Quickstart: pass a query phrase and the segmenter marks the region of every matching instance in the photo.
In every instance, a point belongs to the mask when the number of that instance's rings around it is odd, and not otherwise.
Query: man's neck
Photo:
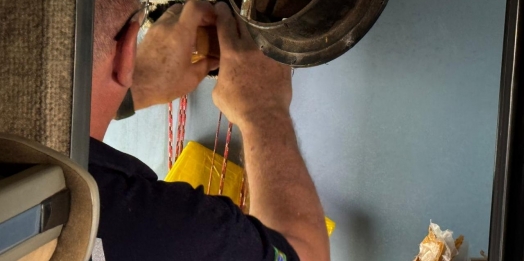
[[[95,115],[94,116],[92,112],[91,118],[90,133],[91,137],[102,142],[109,125],[111,121],[111,118],[103,117]],[[94,118],[98,118],[95,121]]]
[[[102,141],[110,123],[114,118],[119,107],[126,93],[127,89],[119,85],[113,81],[101,81],[94,77],[93,76],[91,106],[90,129],[90,136],[95,139]]]

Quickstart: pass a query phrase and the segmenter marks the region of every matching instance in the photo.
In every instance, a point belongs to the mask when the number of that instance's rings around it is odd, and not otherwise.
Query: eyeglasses
[[[145,24],[148,18],[150,6],[151,6],[149,0],[145,0],[141,2],[141,7],[136,11],[132,14],[125,24],[116,35],[114,39],[116,40],[120,38],[122,35],[122,33],[126,31],[130,24],[130,22],[135,22],[135,21],[139,22],[140,29],[144,24]]]
[[[149,0],[143,0],[145,1],[141,1],[141,8],[132,16],[132,20],[134,20],[135,16],[137,16],[136,21],[138,21],[141,28],[146,22],[149,14],[151,3],[150,4]]]

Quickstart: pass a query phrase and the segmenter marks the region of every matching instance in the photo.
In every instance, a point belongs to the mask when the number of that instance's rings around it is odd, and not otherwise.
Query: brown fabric
[[[56,239],[55,239],[40,247],[29,254],[19,259],[18,261],[36,261],[34,260],[45,261],[50,260],[51,257],[56,249],[57,241]]]
[[[83,260],[89,248],[91,234],[96,235],[96,228],[98,216],[98,210],[93,208],[98,208],[98,199],[92,199],[99,196],[96,188],[96,184],[92,177],[85,172],[84,176],[78,173],[80,167],[74,164],[68,158],[32,142],[19,140],[15,141],[6,139],[0,135],[0,162],[47,164],[57,165],[63,168],[66,181],[66,186],[70,189],[71,195],[71,205],[69,219],[65,225],[58,240],[57,248],[50,260],[76,261]]]
[[[37,141],[62,153],[68,155],[70,143],[72,92],[74,45],[75,11],[75,0],[43,0],[39,1],[29,0],[0,0],[0,132],[13,133]]]

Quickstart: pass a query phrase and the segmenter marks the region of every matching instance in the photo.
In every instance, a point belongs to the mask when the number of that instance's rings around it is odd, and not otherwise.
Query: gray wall
[[[452,1],[408,0],[391,0],[381,18],[365,38],[345,55],[323,66],[295,71],[292,111],[302,151],[319,192],[327,215],[338,223],[331,240],[332,260],[411,260],[418,251],[418,243],[424,238],[430,220],[467,237],[470,256],[479,256],[480,249],[487,252],[500,68],[505,1],[471,0]],[[166,174],[166,106],[160,106],[138,113],[134,118],[112,124],[106,138],[107,143],[145,160],[161,177]],[[189,100],[187,136],[211,147],[218,113],[212,104],[210,93],[215,82],[206,79]],[[233,150],[238,154],[240,141],[237,134]]]

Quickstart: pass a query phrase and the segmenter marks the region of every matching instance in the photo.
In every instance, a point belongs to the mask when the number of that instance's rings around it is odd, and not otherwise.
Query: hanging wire
[[[247,187],[245,175],[245,170],[243,170],[242,175],[241,187],[240,192],[240,199],[239,206],[241,210],[245,213],[246,201],[246,189]]]
[[[185,134],[186,117],[187,103],[187,95],[185,95],[180,98],[179,105],[178,125],[177,130],[177,142],[175,150],[175,163],[178,158],[183,150]]]
[[[219,188],[218,195],[222,195],[223,193],[224,181],[225,181],[227,166],[227,162],[229,151],[229,146],[231,138],[232,129],[233,125],[231,122],[229,122],[226,136],[226,140],[224,152],[224,156],[221,174],[220,179],[220,183]]]
[[[219,113],[219,114],[216,132],[215,134],[215,138],[213,152],[211,160],[210,170],[209,177],[208,181],[207,194],[210,194],[211,185],[212,181],[213,172],[215,169],[215,159],[216,151],[218,144],[219,135],[221,122],[222,116],[222,112]]]
[[[168,153],[168,170],[171,170],[172,166],[174,162],[173,155],[173,105],[171,101],[168,105],[168,147],[167,145]]]
[[[179,105],[176,143],[174,161],[173,158],[173,108],[172,103],[169,104],[168,109],[168,152],[168,165],[170,169],[179,157],[183,149],[183,144],[185,136],[186,117],[187,105],[187,95],[180,98]],[[218,195],[222,195],[224,190],[228,159],[229,149],[232,134],[233,124],[229,121],[226,136],[223,161],[220,177]],[[215,158],[218,142],[222,117],[222,112],[220,112],[218,119],[214,145],[207,188],[206,194],[210,194],[213,172],[215,169]],[[241,182],[239,206],[244,213],[247,213],[247,208],[248,186],[244,169]]]

